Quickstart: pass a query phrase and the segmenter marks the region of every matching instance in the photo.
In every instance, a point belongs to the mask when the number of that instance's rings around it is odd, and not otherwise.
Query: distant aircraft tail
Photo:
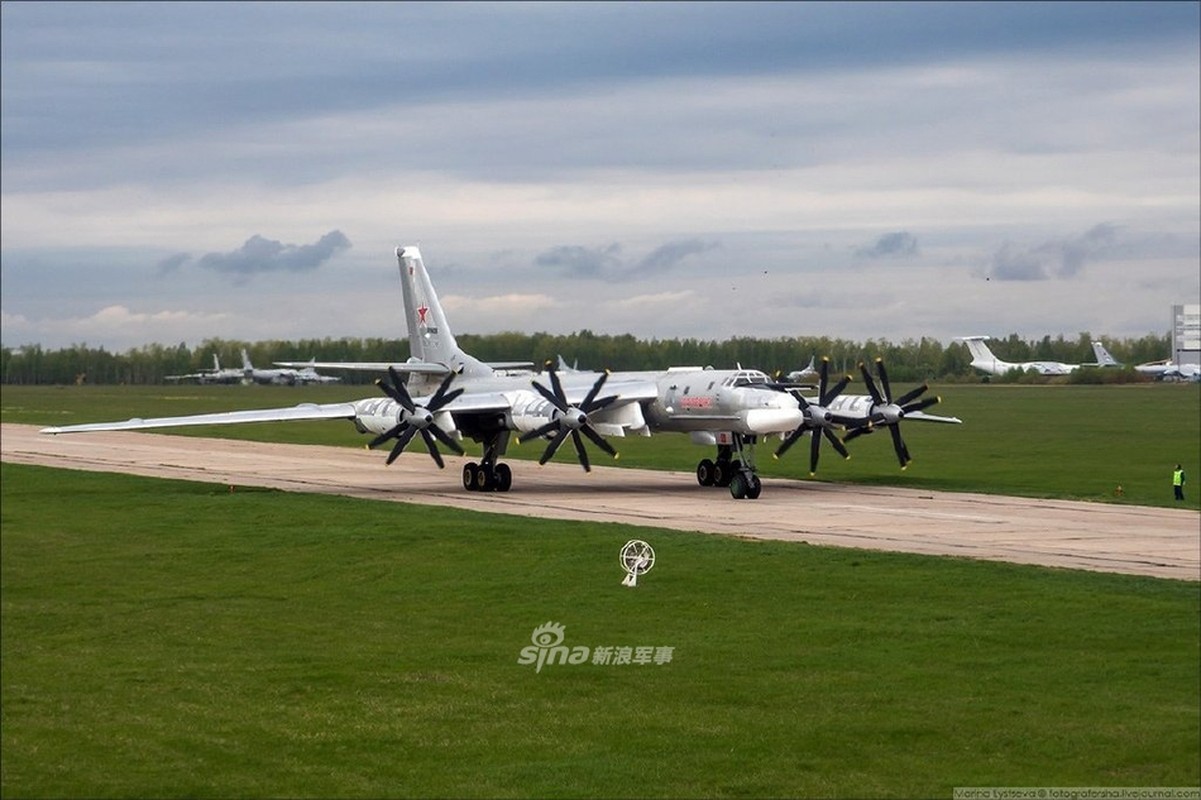
[[[967,346],[973,358],[972,367],[995,374],[1004,374],[1012,365],[996,357],[984,342],[991,337],[978,335],[972,336],[956,337],[956,341],[961,341]]]
[[[1105,367],[1117,367],[1121,366],[1120,362],[1116,361],[1101,342],[1092,342],[1092,346],[1098,366]]]
[[[397,247],[405,316],[409,335],[411,359],[429,364],[441,365],[455,372],[469,376],[492,375],[492,368],[464,352],[459,348],[423,262],[419,249],[415,246]]]
[[[245,348],[241,349],[242,366],[243,370],[248,371],[253,370],[253,367],[247,352]]]

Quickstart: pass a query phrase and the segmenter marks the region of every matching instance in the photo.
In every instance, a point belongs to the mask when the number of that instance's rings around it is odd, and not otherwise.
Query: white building
[[[1172,305],[1172,347],[1171,358],[1175,364],[1194,364],[1201,363],[1201,304]]]

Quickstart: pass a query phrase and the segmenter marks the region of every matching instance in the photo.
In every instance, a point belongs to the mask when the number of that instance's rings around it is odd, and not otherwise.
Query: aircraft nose
[[[794,403],[793,408],[767,408],[755,409],[745,412],[745,423],[748,430],[753,433],[760,434],[790,432],[801,426],[804,420],[804,415]]]

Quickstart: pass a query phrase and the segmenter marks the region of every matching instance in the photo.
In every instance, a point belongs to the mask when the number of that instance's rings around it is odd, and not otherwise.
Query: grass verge
[[[2,789],[5,796],[815,796],[836,797],[947,796],[956,785],[1198,785],[1200,596],[1196,583],[733,539],[598,523],[573,524],[315,495],[292,494],[4,464],[2,468],[2,627]],[[517,661],[535,626],[561,622],[567,646],[672,647],[672,660],[663,664],[526,666]],[[635,591],[621,586],[616,551],[633,535],[653,542],[660,562]]]

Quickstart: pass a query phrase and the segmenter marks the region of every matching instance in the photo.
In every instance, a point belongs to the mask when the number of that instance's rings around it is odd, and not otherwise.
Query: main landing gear
[[[762,484],[754,465],[754,451],[755,437],[733,434],[733,445],[718,445],[716,461],[707,458],[700,461],[697,466],[696,473],[698,483],[702,486],[728,487],[732,496],[736,499],[758,499],[762,490]]]
[[[501,444],[501,434],[493,434],[485,439],[482,463],[470,462],[464,465],[462,475],[463,487],[469,491],[490,492],[488,491],[508,492],[512,485],[512,472],[508,464],[497,462]]]

